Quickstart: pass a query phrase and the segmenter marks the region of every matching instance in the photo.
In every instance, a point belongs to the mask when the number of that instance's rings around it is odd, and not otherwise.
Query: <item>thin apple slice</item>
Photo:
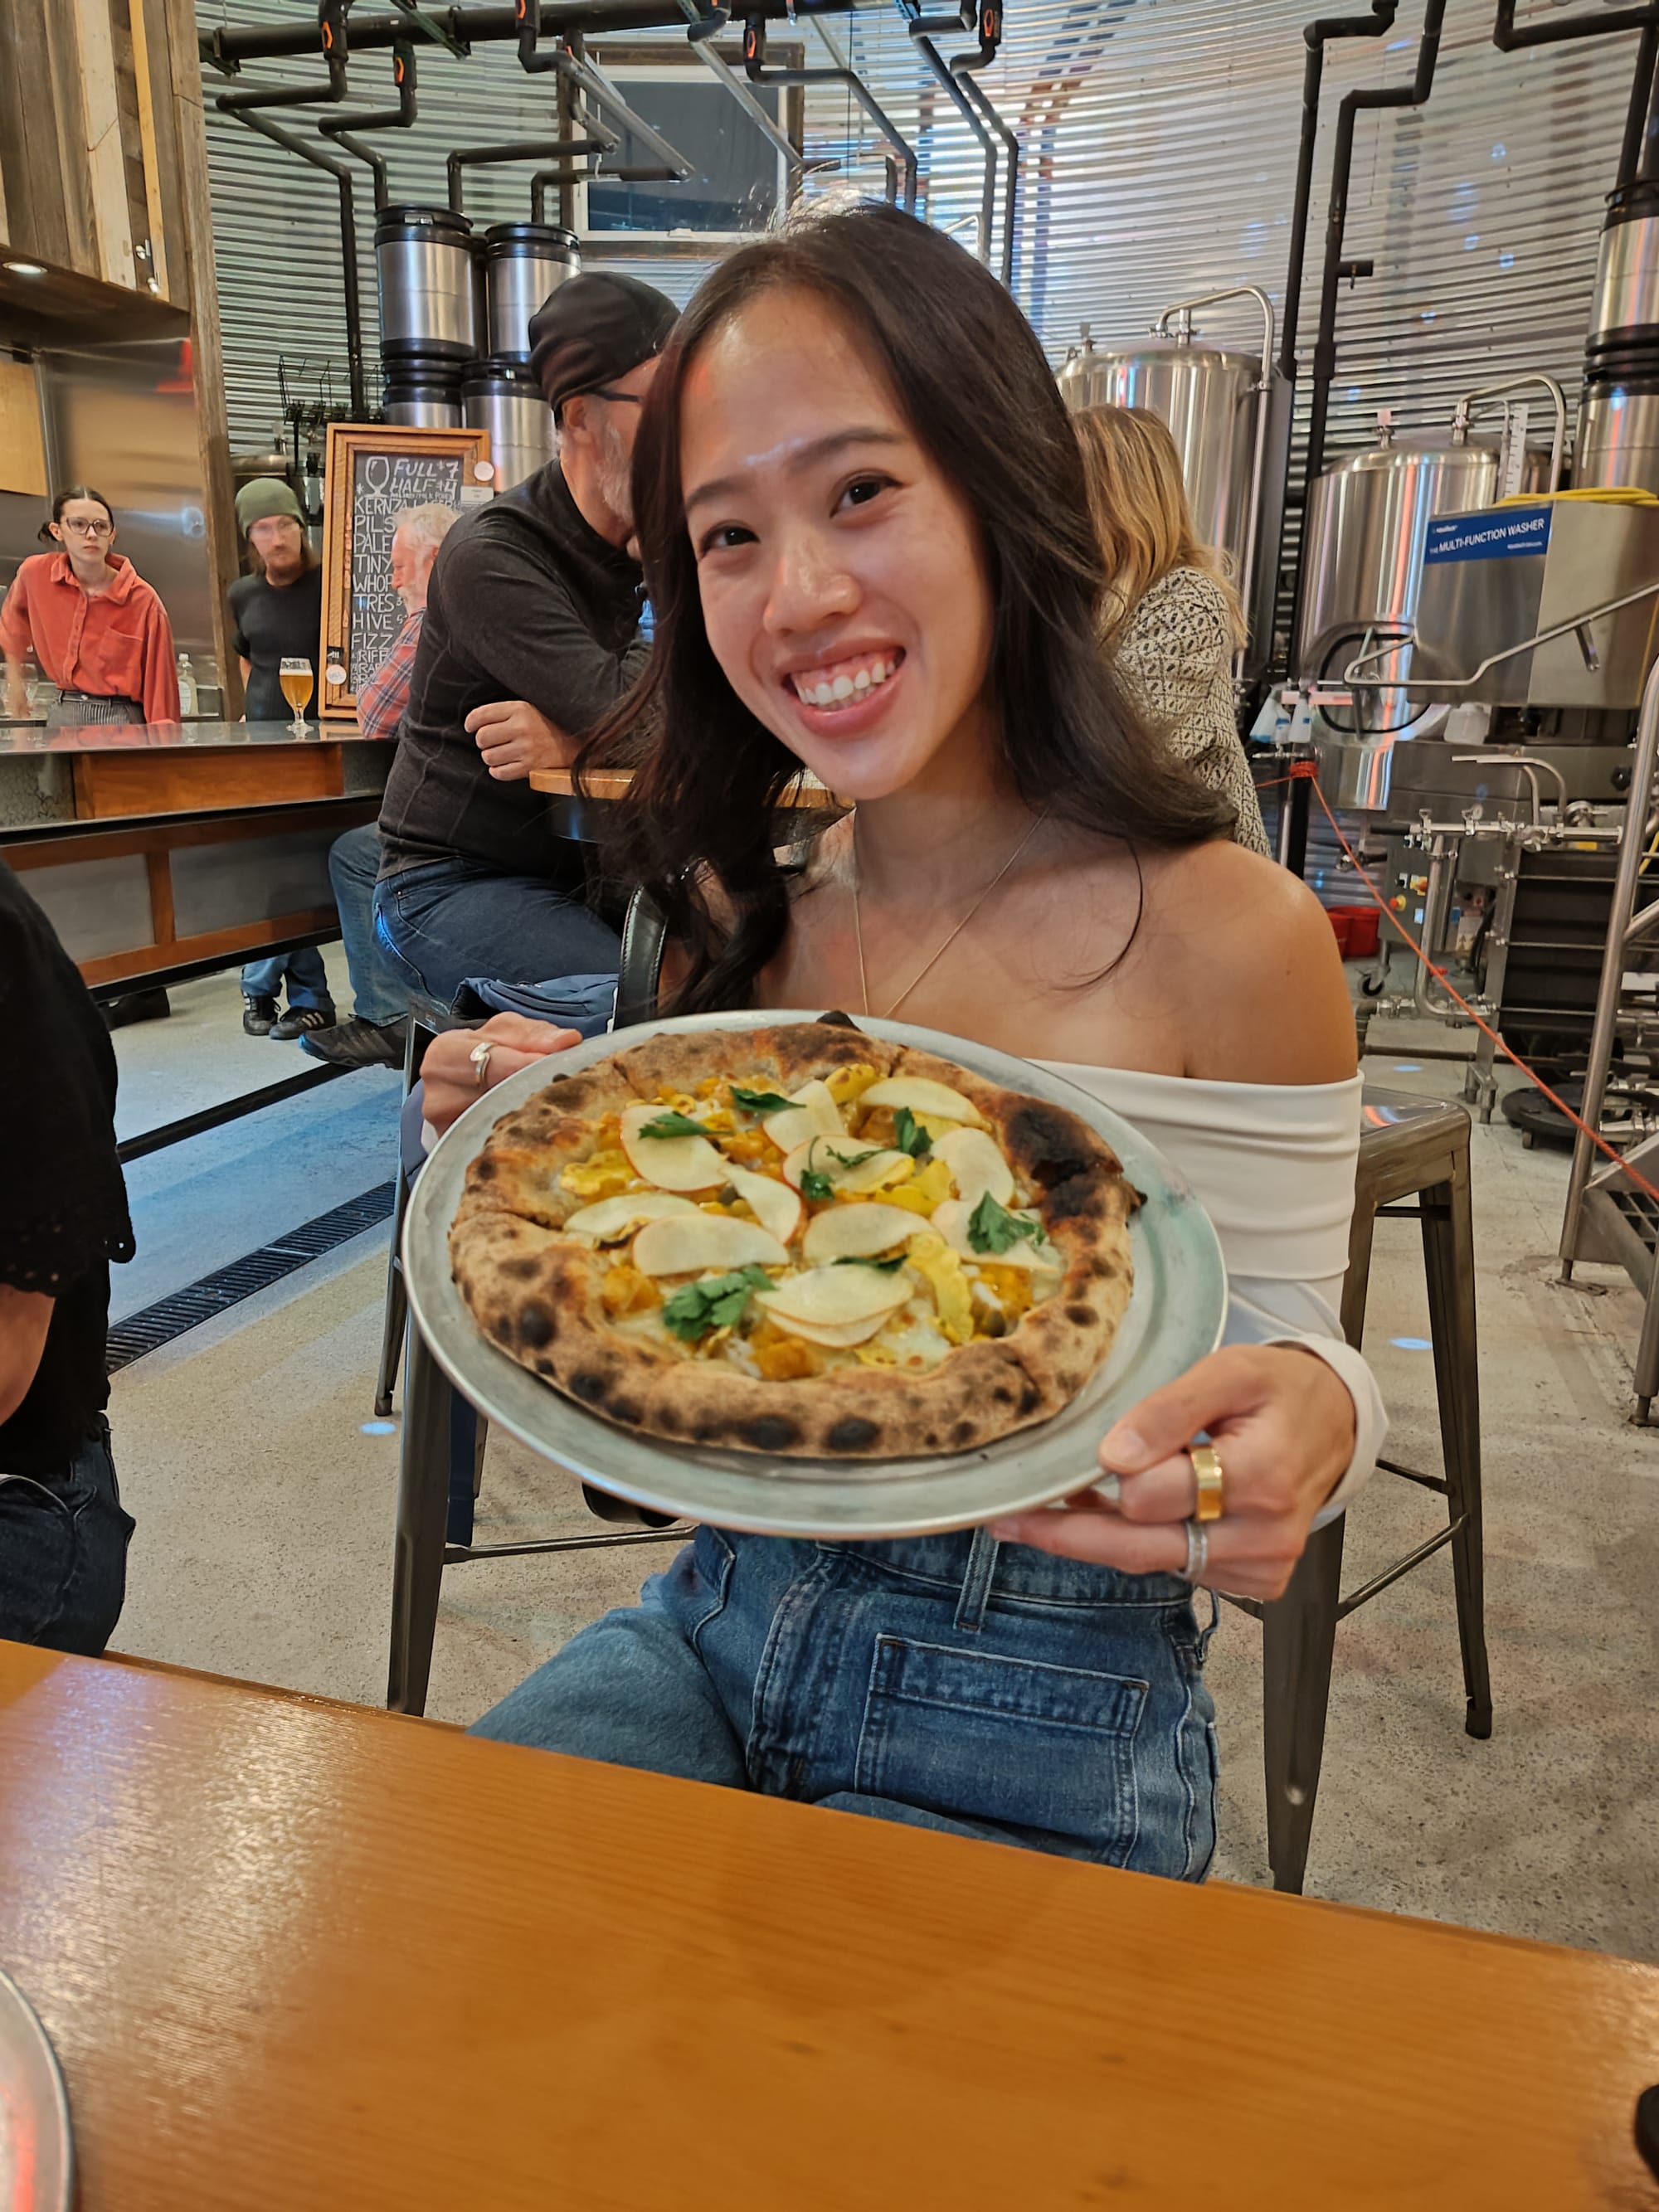
[[[592,1238],[600,1243],[617,1241],[647,1222],[675,1213],[696,1213],[697,1209],[690,1199],[665,1192],[647,1190],[620,1194],[583,1207],[566,1219],[562,1230]]]
[[[632,1249],[633,1263],[641,1273],[653,1277],[729,1271],[747,1266],[782,1267],[789,1263],[786,1248],[757,1224],[696,1209],[687,1215],[673,1214],[646,1224],[636,1235]]]
[[[781,1243],[787,1246],[799,1228],[803,1207],[796,1190],[769,1176],[728,1164],[726,1173],[729,1184],[750,1206],[760,1224]]]
[[[694,1135],[650,1138],[641,1133],[646,1126],[671,1111],[664,1106],[639,1103],[626,1109],[621,1120],[621,1146],[635,1173],[656,1188],[678,1193],[715,1189],[728,1179],[727,1163],[708,1138]]]
[[[817,1326],[841,1326],[893,1310],[910,1297],[914,1286],[899,1270],[890,1273],[866,1267],[829,1264],[785,1279],[769,1291],[757,1292],[757,1302],[781,1321],[793,1317]]]
[[[973,1208],[959,1199],[940,1203],[931,1216],[932,1224],[944,1237],[948,1246],[963,1258],[988,1264],[1006,1265],[1031,1272],[1063,1271],[1064,1261],[1059,1250],[1044,1238],[1037,1242],[1021,1237],[1000,1252],[981,1251],[973,1245],[968,1231]]]
[[[896,1109],[908,1107],[913,1113],[926,1113],[964,1124],[980,1124],[982,1117],[969,1099],[952,1088],[928,1079],[900,1075],[882,1079],[863,1092],[859,1103],[865,1109],[884,1106]]]
[[[1000,1205],[1009,1206],[1016,1188],[1013,1174],[995,1140],[982,1128],[969,1127],[953,1129],[938,1139],[933,1147],[935,1157],[944,1161],[955,1180],[960,1201],[971,1211],[988,1191]]]
[[[773,1311],[769,1314],[769,1320],[783,1333],[818,1346],[832,1349],[849,1349],[871,1340],[880,1331],[890,1316],[887,1313],[878,1313],[852,1323],[819,1326]]]
[[[810,1265],[869,1257],[889,1252],[904,1243],[923,1226],[919,1217],[905,1209],[878,1202],[860,1201],[830,1206],[810,1221],[802,1243],[803,1259]]]
[[[816,1078],[791,1095],[792,1107],[766,1116],[762,1126],[767,1136],[781,1152],[787,1154],[815,1135],[844,1136],[847,1131],[838,1107],[825,1082]]]
[[[785,1158],[781,1170],[787,1182],[799,1189],[803,1175],[809,1167],[829,1178],[838,1192],[860,1194],[884,1188],[909,1178],[915,1166],[909,1156],[893,1149],[865,1146],[855,1139],[827,1137],[817,1133],[794,1148]]]

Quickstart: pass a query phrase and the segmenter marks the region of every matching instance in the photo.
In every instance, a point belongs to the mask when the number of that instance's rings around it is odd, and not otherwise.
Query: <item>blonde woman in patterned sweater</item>
[[[1235,840],[1258,853],[1270,851],[1236,723],[1231,662],[1246,631],[1239,601],[1218,552],[1196,542],[1176,447],[1162,420],[1147,410],[1101,404],[1073,417],[1083,459],[1087,495],[1109,581],[1100,611],[1100,637],[1142,710],[1235,809]]]

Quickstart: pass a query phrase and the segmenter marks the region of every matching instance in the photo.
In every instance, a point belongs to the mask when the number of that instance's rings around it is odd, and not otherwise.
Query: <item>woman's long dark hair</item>
[[[811,218],[734,253],[709,276],[674,328],[644,409],[632,468],[635,514],[655,625],[654,651],[641,682],[588,743],[583,763],[606,757],[631,732],[645,755],[618,825],[617,872],[644,888],[690,962],[674,1012],[740,1006],[787,928],[787,882],[774,857],[774,808],[801,763],[734,695],[708,643],[682,495],[681,405],[688,372],[707,339],[764,290],[794,287],[817,295],[845,317],[888,379],[908,425],[974,515],[988,567],[994,621],[988,671],[1007,779],[1024,804],[1097,834],[1152,846],[1183,847],[1225,832],[1231,810],[1145,730],[1119,690],[1095,643],[1095,613],[1104,581],[1070,421],[1036,337],[1011,296],[981,264],[945,235],[890,207],[872,205]],[[706,871],[717,881],[735,921],[715,921],[697,890]]]
[[[61,522],[64,507],[72,501],[87,500],[103,507],[113,528],[115,521],[112,507],[101,494],[89,486],[77,483],[60,489],[53,497],[49,524],[42,523],[36,534],[41,543],[56,548],[60,542],[52,537],[50,525]]]

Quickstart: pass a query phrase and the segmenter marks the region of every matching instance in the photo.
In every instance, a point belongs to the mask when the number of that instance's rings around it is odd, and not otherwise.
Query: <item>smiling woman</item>
[[[630,871],[667,922],[667,1008],[902,1008],[921,1024],[1049,1066],[1135,1121],[1186,1170],[1219,1229],[1232,1290],[1224,1348],[1144,1401],[1104,1437],[1072,1504],[988,1530],[900,1541],[807,1545],[707,1529],[641,1601],[589,1628],[477,1725],[485,1734],[1181,1876],[1202,1875],[1213,1840],[1214,1768],[1193,1582],[1265,1599],[1281,1592],[1317,1514],[1334,1512],[1370,1469],[1384,1425],[1374,1384],[1335,1327],[1359,1130],[1352,1021],[1328,924],[1302,884],[1226,839],[1232,815],[1124,704],[1095,637],[1102,572],[1069,420],[1035,337],[1006,292],[951,240],[889,209],[813,219],[731,256],[696,295],[665,350],[635,447],[635,510],[658,629],[648,672],[591,751],[624,731],[647,749],[623,817]],[[773,852],[773,807],[803,763],[854,805],[799,864]],[[916,1101],[868,1135],[898,1152],[933,1135],[941,1194],[989,1191],[961,1132],[941,1137]],[[426,1060],[428,1117],[441,1127],[477,1096],[465,1035],[435,1039]],[[487,1024],[501,1074],[571,1041],[536,1024]],[[1188,1449],[1204,1437],[1205,1497]]]

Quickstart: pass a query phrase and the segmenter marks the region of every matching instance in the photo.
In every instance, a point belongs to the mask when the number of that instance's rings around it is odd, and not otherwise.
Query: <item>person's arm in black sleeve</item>
[[[46,917],[9,870],[0,865],[0,1029],[15,1051],[11,1071],[0,1089],[0,1421],[16,1408],[34,1377],[55,1299],[101,1261],[131,1258],[134,1243],[113,1130],[114,1056],[103,1022]]]
[[[525,560],[514,546],[492,534],[480,532],[469,542],[443,579],[443,594],[451,635],[465,641],[469,656],[500,686],[501,698],[526,700],[560,730],[574,738],[597,723],[637,678],[648,651],[641,641],[614,652],[597,641],[584,623],[562,579],[546,567]]]

